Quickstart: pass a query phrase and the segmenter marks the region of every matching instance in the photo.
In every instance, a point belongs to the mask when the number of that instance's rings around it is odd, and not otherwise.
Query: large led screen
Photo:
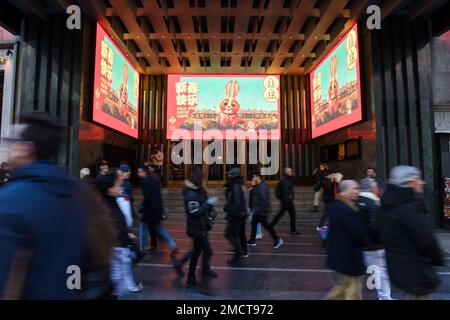
[[[360,72],[358,35],[357,24],[349,31],[318,65],[310,72],[311,94],[312,139],[314,138],[362,120],[361,92],[360,85]]]
[[[280,125],[280,80],[278,75],[168,75],[168,91],[167,98],[168,102],[167,115],[167,137],[171,139],[173,133],[181,131],[193,133],[204,132],[210,130],[222,131],[224,137],[229,132],[241,132],[234,138],[241,139],[264,138],[279,139]],[[197,138],[192,135],[193,139]]]
[[[139,74],[137,71],[102,28],[98,23],[97,25],[95,64],[93,110],[93,121],[97,122],[104,125],[136,138],[138,137],[138,116],[139,94]]]

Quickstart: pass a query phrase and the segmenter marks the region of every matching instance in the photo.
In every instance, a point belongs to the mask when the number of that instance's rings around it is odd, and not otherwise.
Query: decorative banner
[[[280,133],[280,80],[278,75],[168,75],[167,136],[168,140],[177,129],[184,129],[193,132],[213,129],[220,130],[225,137],[225,130],[242,130],[246,134],[236,137],[242,139],[255,137],[262,138],[279,139]]]
[[[316,67],[310,73],[312,137],[314,138],[362,120],[359,53],[358,36],[357,23],[352,29],[351,29]]]
[[[93,120],[109,127],[136,138],[138,137],[138,116],[139,94],[139,74],[137,71],[102,28],[98,23],[97,26],[94,85],[93,114]]]

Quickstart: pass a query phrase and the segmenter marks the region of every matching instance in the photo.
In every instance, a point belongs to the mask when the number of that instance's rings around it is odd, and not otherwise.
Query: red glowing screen
[[[280,79],[278,75],[168,75],[167,112],[167,136],[170,140],[173,134],[183,129],[193,134],[210,130],[220,131],[224,137],[227,132],[240,132],[234,139],[247,139],[258,138],[279,139],[280,125]]]
[[[310,73],[311,109],[312,131],[312,139],[362,120],[359,51],[357,23]]]
[[[139,95],[139,73],[115,44],[102,27],[98,23],[97,26],[95,64],[93,110],[93,121],[97,122],[135,138],[138,138],[138,117]]]

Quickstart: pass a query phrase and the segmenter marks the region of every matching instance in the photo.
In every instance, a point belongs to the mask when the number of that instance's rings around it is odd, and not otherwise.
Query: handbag
[[[321,188],[321,186],[319,182],[317,183],[313,186],[313,191],[318,192]]]

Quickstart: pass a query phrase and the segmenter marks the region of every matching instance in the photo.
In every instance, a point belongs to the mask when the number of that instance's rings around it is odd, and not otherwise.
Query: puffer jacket
[[[381,243],[378,224],[378,216],[380,208],[380,200],[375,194],[367,192],[362,192],[359,196],[357,203],[359,210],[359,214],[361,217],[368,235],[371,242],[370,246],[365,250],[372,251],[382,249],[383,247]]]
[[[229,180],[225,187],[226,187],[226,194],[225,192],[227,202],[224,211],[228,214],[228,218],[232,218],[236,219],[242,218],[247,216],[247,211],[246,196],[243,189],[243,181],[242,177],[236,177]]]

